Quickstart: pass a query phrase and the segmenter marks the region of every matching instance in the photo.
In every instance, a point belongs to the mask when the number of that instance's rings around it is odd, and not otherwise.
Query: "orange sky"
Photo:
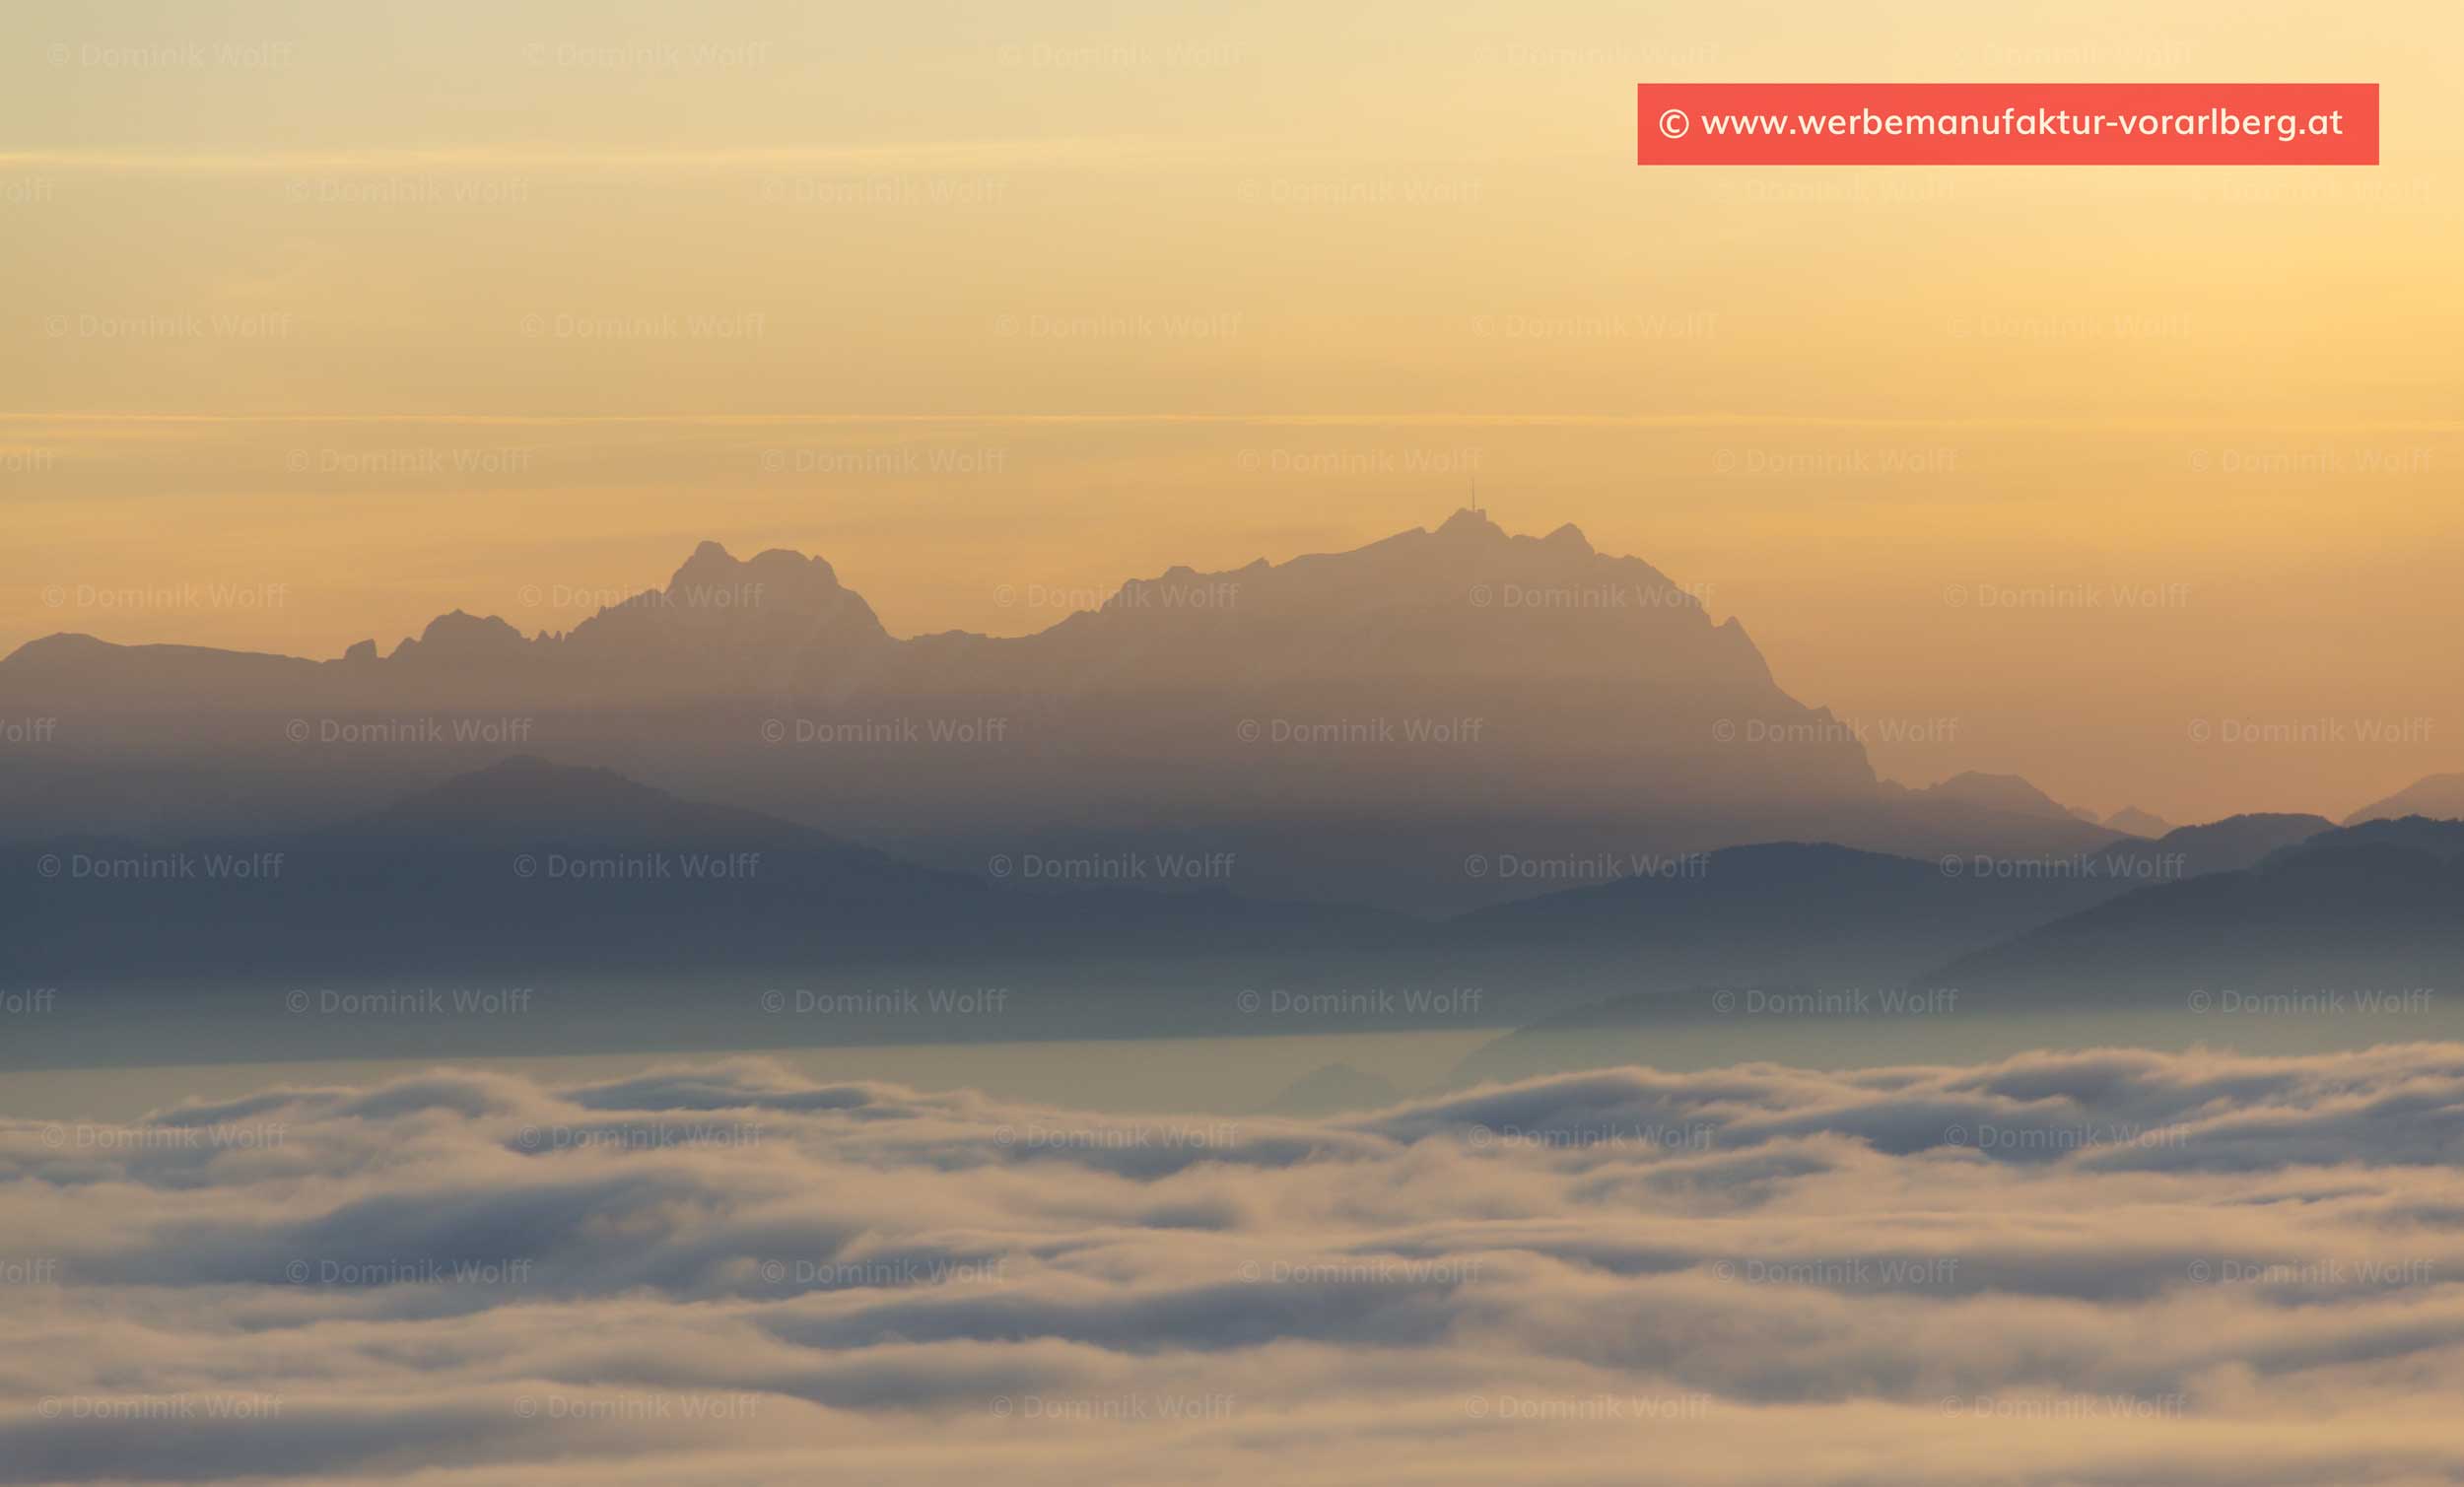
[[[1093,4],[856,15],[783,4],[669,6],[429,7],[415,28],[340,8],[273,5],[16,6],[0,22],[0,317],[21,339],[0,371],[0,648],[54,630],[330,654],[368,635],[386,644],[454,604],[552,629],[664,575],[700,538],[824,552],[898,631],[1035,629],[1127,576],[1357,544],[1479,500],[1511,530],[1581,523],[1601,548],[1642,555],[1745,624],[1798,697],[1925,742],[1873,742],[1886,774],[2019,771],[2067,801],[2193,819],[2247,807],[2345,811],[2431,770],[2464,768],[2464,669],[2455,665],[2459,442],[2457,15],[2450,6],[2086,5],[2020,18],[1933,3],[1800,12],[1568,4],[1262,6],[1211,18],[1122,15]],[[1632,84],[1643,79],[2336,80],[2383,84],[2385,166],[2371,169],[1642,170],[1630,165]],[[2218,743],[2224,723],[2369,725],[2372,742]]]

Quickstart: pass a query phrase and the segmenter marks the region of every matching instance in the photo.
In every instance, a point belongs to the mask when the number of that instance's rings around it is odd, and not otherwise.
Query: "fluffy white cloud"
[[[2101,1050],[1960,1067],[1826,1072],[1758,1065],[1677,1075],[1630,1068],[1489,1088],[1334,1122],[1103,1116],[875,1085],[812,1085],[759,1062],[693,1067],[576,1089],[450,1069],[367,1089],[283,1089],[124,1125],[0,1124],[0,1481],[264,1479],[308,1481],[791,1483],[825,1472],[865,1480],[1593,1481],[1635,1474],[1706,1482],[2399,1483],[2464,1475],[2450,1405],[2464,1383],[2464,1047],[2417,1046],[2283,1060]]]

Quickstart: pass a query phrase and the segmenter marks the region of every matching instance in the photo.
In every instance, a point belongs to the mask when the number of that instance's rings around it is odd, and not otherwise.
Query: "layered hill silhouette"
[[[2251,868],[2143,888],[1950,962],[1936,980],[1990,991],[2088,997],[2179,1006],[2187,993],[2386,993],[2424,989],[2450,996],[2464,981],[2464,822],[2416,816],[2328,830],[2273,850]]]
[[[507,974],[832,971],[962,962],[1085,963],[1110,957],[1336,954],[1385,957],[1432,977],[1469,960],[1527,969],[1538,981],[1604,973],[1668,986],[1702,977],[1892,979],[2053,920],[2155,877],[2241,868],[2308,836],[2316,818],[2244,818],[2010,871],[1994,859],[1920,861],[1822,844],[1759,844],[1677,860],[1645,875],[1557,892],[1430,924],[1370,908],[1263,900],[1226,891],[1211,858],[1158,852],[1136,859],[1141,892],[1109,873],[1023,872],[1015,858],[990,876],[944,872],[758,812],[688,801],[602,770],[519,757],[411,793],[342,825],[290,833],[199,839],[171,846],[77,836],[21,848],[0,912],[0,976],[55,984],[205,977],[373,978],[430,975],[453,965]]]
[[[1469,509],[1362,548],[1209,574],[1175,568],[1034,635],[1005,640],[961,633],[896,638],[824,560],[774,549],[742,561],[705,542],[666,582],[563,632],[525,635],[502,619],[453,611],[388,650],[364,641],[330,661],[55,635],[0,659],[0,708],[61,719],[58,740],[0,781],[0,816],[18,840],[95,829],[154,841],[326,825],[526,748],[828,830],[970,874],[996,854],[1188,849],[1231,854],[1244,892],[1447,912],[1554,886],[1465,872],[1466,856],[1699,850],[1757,840],[1818,840],[1906,854],[2092,850],[2112,836],[2009,777],[1974,777],[1916,792],[1876,778],[1856,725],[1784,693],[1737,618],[1714,622],[1699,601],[1646,562],[1598,553],[1575,527],[1516,537]]]
[[[525,756],[424,789],[349,824],[288,835],[198,840],[168,847],[111,839],[64,838],[18,850],[0,911],[0,976],[39,983],[84,984],[132,979],[433,976],[452,968],[486,967],[493,975],[845,968],[876,964],[923,965],[963,959],[1224,952],[1268,943],[1287,948],[1392,945],[1406,926],[1376,911],[1249,901],[1201,884],[1185,893],[1142,893],[1095,884],[1043,894],[907,863],[811,829],[741,809],[689,802],[599,769],[559,766]]]

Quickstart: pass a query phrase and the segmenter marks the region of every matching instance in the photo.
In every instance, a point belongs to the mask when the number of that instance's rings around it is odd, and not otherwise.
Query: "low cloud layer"
[[[2464,1383],[2464,1047],[2440,1044],[2280,1060],[2113,1050],[1845,1074],[1758,1065],[1673,1075],[1632,1068],[1494,1087],[1335,1121],[1104,1116],[880,1085],[814,1085],[761,1062],[696,1066],[572,1089],[450,1069],[369,1088],[283,1089],[124,1125],[0,1122],[0,1482],[200,1480],[658,1483],[1205,1481],[1590,1482],[1634,1476],[1716,1483],[2420,1483],[2464,1476],[2452,1405]]]

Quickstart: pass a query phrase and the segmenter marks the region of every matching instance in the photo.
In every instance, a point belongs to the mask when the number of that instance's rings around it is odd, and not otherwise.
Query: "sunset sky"
[[[390,645],[455,605],[560,631],[609,596],[658,583],[700,540],[823,553],[897,632],[1037,630],[1127,577],[1353,546],[1477,502],[1514,532],[1579,523],[1600,549],[1640,555],[1745,625],[1791,693],[1881,729],[1957,719],[1871,749],[1882,773],[1919,782],[1964,768],[2023,774],[2065,802],[2194,820],[2251,808],[2344,812],[2464,759],[2464,669],[2456,666],[2464,131],[2455,114],[2464,16],[2446,5],[1854,6],[1265,5],[1202,20],[1109,5],[422,5],[417,23],[328,4],[12,4],[0,25],[0,651],[54,630],[328,655],[367,636]],[[1632,164],[1634,84],[1647,80],[2329,80],[2382,84],[2384,165],[2370,169],[1662,169]],[[2224,743],[2224,723],[2374,728],[2380,742]]]

